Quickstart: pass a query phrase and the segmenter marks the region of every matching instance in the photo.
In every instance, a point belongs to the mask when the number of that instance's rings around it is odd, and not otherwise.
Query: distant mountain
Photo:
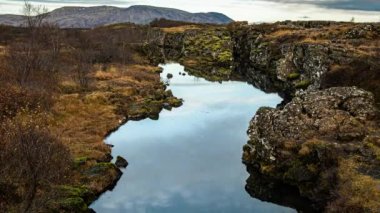
[[[145,24],[149,23],[155,19],[159,19],[162,18],[170,20],[199,23],[225,24],[234,21],[223,14],[214,12],[206,13],[191,13],[176,9],[139,5],[138,5],[127,8],[122,8],[106,6],[88,7],[63,7],[50,12],[47,19],[50,22],[58,24],[61,28],[92,28],[98,26],[111,24],[128,22],[138,24]],[[24,23],[24,17],[20,15],[10,15],[0,15],[0,24],[19,26]]]

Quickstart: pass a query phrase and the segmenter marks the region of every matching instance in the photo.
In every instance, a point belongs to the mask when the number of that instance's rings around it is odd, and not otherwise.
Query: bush
[[[150,24],[149,23],[150,27],[158,27],[163,28],[176,27],[183,26],[191,24],[190,22],[177,21],[173,20],[169,20],[162,18],[160,19],[154,19]]]
[[[53,102],[51,95],[45,92],[40,91],[28,90],[23,89],[15,87],[7,86],[0,86],[0,122],[8,118],[15,116],[21,109],[38,110],[44,110],[42,109],[49,110]]]
[[[15,187],[18,194],[21,199],[17,206],[16,211],[29,212],[43,207],[44,201],[40,200],[40,195],[49,191],[51,185],[62,183],[66,178],[72,162],[71,156],[68,150],[55,136],[51,134],[47,127],[46,114],[41,114],[31,111],[24,111],[17,114],[13,119],[9,119],[1,124],[0,132],[2,137],[1,145],[0,168],[0,177],[1,175],[0,185]],[[6,200],[12,200],[5,192]]]

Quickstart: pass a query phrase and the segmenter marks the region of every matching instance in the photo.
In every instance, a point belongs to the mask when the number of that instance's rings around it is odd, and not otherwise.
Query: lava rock
[[[173,74],[169,73],[167,75],[168,80],[169,79],[173,78]]]
[[[282,108],[275,109],[266,107],[260,108],[250,123],[248,132],[250,140],[243,148],[243,161],[247,166],[258,167],[258,171],[264,175],[291,185],[297,186],[301,194],[317,202],[323,202],[333,197],[332,192],[337,184],[336,176],[339,160],[349,153],[358,153],[363,147],[363,140],[377,128],[376,111],[373,95],[369,92],[353,87],[337,87],[324,90],[301,92]]]
[[[117,156],[117,158],[115,164],[118,168],[125,168],[127,167],[129,163],[124,158],[120,156]]]
[[[163,103],[163,108],[170,111],[171,109],[172,111],[172,106],[168,103]]]

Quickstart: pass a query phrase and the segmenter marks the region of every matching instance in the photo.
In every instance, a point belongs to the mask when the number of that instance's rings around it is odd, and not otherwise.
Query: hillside
[[[183,21],[198,23],[224,24],[232,22],[233,20],[223,14],[213,12],[207,13],[191,13],[184,11],[175,9],[147,6],[132,6],[128,8],[122,8],[106,6],[100,6],[96,7],[64,7],[51,11],[46,21],[58,24],[61,28],[92,28],[97,26],[128,22],[138,24],[146,24],[154,20],[163,18],[168,20]],[[0,24],[16,26],[19,26],[23,24],[23,16],[17,15],[0,15]]]

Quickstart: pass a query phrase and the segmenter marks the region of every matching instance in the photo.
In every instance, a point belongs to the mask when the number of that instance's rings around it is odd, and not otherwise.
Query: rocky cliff
[[[301,194],[323,205],[336,197],[333,192],[340,183],[339,174],[343,161],[351,158],[357,160],[358,169],[362,168],[368,176],[373,178],[373,183],[380,183],[377,176],[371,176],[378,168],[380,162],[376,154],[380,148],[378,142],[373,141],[379,139],[379,129],[376,116],[376,110],[372,93],[353,87],[336,87],[324,90],[299,94],[282,109],[262,108],[258,111],[251,123],[248,132],[250,139],[244,149],[243,160],[246,164],[255,168],[262,174],[276,180],[281,180],[290,185],[297,186]],[[349,171],[354,174],[358,173],[355,168]],[[372,193],[369,188],[367,193]]]
[[[230,67],[232,64],[232,50],[230,34],[224,26],[198,25],[187,25],[183,26],[166,28],[160,28],[154,29],[150,41],[148,41],[144,49],[146,54],[153,63],[160,63],[166,61],[177,61],[185,65],[185,69],[190,73],[197,76],[201,76],[209,80],[216,80],[229,79],[232,73]]]
[[[263,188],[255,186],[258,180],[264,178],[269,189],[279,183],[296,187],[302,196],[309,198],[314,203],[315,211],[340,212],[377,212],[380,208],[380,133],[378,112],[380,76],[380,28],[378,24],[363,24],[320,22],[284,22],[275,24],[249,25],[240,22],[230,26],[233,46],[234,71],[242,74],[254,85],[268,92],[279,92],[285,99],[285,103],[275,109],[269,108],[260,108],[252,120],[248,132],[250,139],[243,149],[243,160],[252,176],[247,181],[247,191],[254,196],[266,198]]]
[[[285,97],[289,99],[299,90],[313,90],[338,86],[359,86],[374,93],[378,103],[380,99],[380,90],[378,86],[380,82],[379,62],[380,54],[380,24],[360,24],[325,22],[281,22],[275,24],[247,25],[243,23],[232,24],[230,28],[233,45],[233,54],[235,71],[244,74],[255,85],[268,92],[279,91],[283,92]]]

